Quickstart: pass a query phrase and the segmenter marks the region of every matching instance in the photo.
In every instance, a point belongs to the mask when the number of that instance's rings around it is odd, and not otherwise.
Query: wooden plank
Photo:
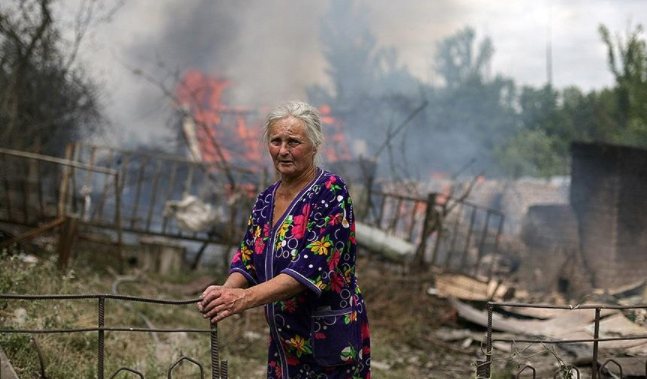
[[[31,230],[13,238],[0,242],[0,249],[22,241],[25,240],[30,239],[62,224],[65,220],[62,216],[52,221],[37,228]]]
[[[71,255],[71,251],[75,242],[77,233],[78,219],[77,217],[72,217],[66,216],[64,224],[60,234],[58,243],[57,248],[59,260],[59,265],[62,269],[66,268],[69,262]]]
[[[581,334],[586,332],[586,328],[595,318],[595,309],[573,309],[571,310],[565,310],[564,314],[549,320],[523,320],[511,318],[506,318],[495,312],[492,315],[492,330],[519,334],[524,335],[547,337],[563,339],[568,338],[575,332]],[[457,311],[460,317],[482,326],[487,327],[487,312],[475,308],[457,299],[451,298],[449,300],[452,305]],[[600,314],[604,317],[619,313],[619,310],[607,309],[602,309]],[[593,336],[587,333],[587,339]]]

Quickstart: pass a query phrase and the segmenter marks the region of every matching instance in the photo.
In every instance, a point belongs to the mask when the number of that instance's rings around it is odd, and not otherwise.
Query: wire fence
[[[97,332],[97,378],[104,379],[105,375],[104,365],[105,361],[105,332],[127,332],[131,333],[144,332],[175,333],[181,332],[188,333],[208,333],[210,337],[211,379],[226,379],[228,375],[228,361],[220,360],[217,326],[213,325],[206,329],[194,328],[147,328],[125,327],[109,327],[105,325],[106,307],[106,302],[110,300],[129,302],[151,303],[165,305],[184,305],[197,303],[200,299],[174,300],[166,300],[142,297],[108,294],[43,295],[0,294],[0,300],[25,301],[57,301],[80,300],[97,300],[97,322],[96,327],[80,328],[18,329],[0,327],[0,333],[41,334],[50,334],[63,333],[67,334]],[[196,360],[186,356],[182,356],[170,366],[167,372],[167,377],[171,379],[175,369],[185,362],[195,365],[200,370],[200,377],[204,378],[205,365]],[[122,366],[108,377],[114,379],[119,373],[126,372],[145,378],[142,373],[134,369]]]
[[[602,310],[618,310],[647,309],[647,305],[587,305],[567,306],[540,304],[533,304],[506,302],[487,302],[487,331],[485,339],[485,359],[476,363],[476,375],[477,379],[491,378],[493,358],[493,346],[495,342],[523,343],[543,345],[582,344],[592,343],[591,364],[591,379],[603,378],[608,367],[618,368],[613,377],[619,373],[619,377],[623,379],[623,366],[618,359],[608,358],[600,365],[600,343],[615,341],[647,340],[647,334],[639,334],[627,336],[609,337],[600,337],[604,334],[601,328]],[[577,310],[593,310],[595,314],[593,326],[593,338],[563,339],[552,339],[540,337],[516,338],[499,338],[493,337],[493,319],[494,309],[503,307],[522,308]],[[575,365],[565,364],[554,373],[554,378],[580,378],[580,371]],[[537,378],[537,369],[529,362],[516,373],[515,378],[528,377]],[[647,376],[647,356],[644,365],[644,377]],[[528,334],[533,334],[529,329]]]

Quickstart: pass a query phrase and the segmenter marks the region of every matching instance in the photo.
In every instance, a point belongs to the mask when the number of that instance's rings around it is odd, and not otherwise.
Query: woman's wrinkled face
[[[316,148],[307,136],[305,124],[302,121],[293,117],[287,117],[274,122],[269,126],[268,141],[268,148],[274,164],[275,168],[280,174],[282,178],[296,178],[313,167]]]

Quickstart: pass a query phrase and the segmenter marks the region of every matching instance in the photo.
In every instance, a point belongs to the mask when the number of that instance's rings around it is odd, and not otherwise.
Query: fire
[[[205,162],[222,163],[229,163],[247,168],[258,169],[264,166],[262,151],[260,140],[260,124],[257,120],[256,113],[241,107],[236,107],[225,104],[223,100],[224,91],[232,85],[228,80],[210,76],[197,70],[188,70],[175,90],[180,107],[186,110],[194,125],[196,146],[190,146],[191,150],[198,151],[200,155],[199,159]]]
[[[194,158],[205,162],[226,163],[259,171],[268,164],[265,154],[265,147],[261,141],[262,129],[262,120],[259,112],[226,104],[223,100],[227,89],[231,87],[231,83],[225,79],[214,77],[197,70],[190,70],[185,73],[176,89],[176,96],[180,108],[185,110],[191,121],[183,126],[189,148]],[[326,136],[327,142],[322,153],[324,158],[329,162],[351,159],[351,155],[343,128],[343,123],[333,116],[333,111],[329,105],[321,105],[319,109],[321,116],[322,127]]]
[[[327,161],[332,162],[343,160],[350,160],[351,156],[344,132],[342,122],[335,118],[329,105],[325,104],[319,107],[319,110],[321,118],[322,128],[326,136],[327,142],[323,153]]]

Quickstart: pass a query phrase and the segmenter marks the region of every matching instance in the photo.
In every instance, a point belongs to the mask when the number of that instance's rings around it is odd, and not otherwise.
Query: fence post
[[[57,247],[60,269],[66,269],[70,260],[71,252],[73,246],[76,238],[78,222],[78,218],[76,215],[72,216],[65,215],[62,229],[60,232]]]
[[[212,379],[220,379],[220,366],[219,353],[218,340],[217,325],[213,324],[211,326],[210,340],[211,344],[211,363]]]
[[[592,379],[597,379],[598,375],[598,341],[599,335],[600,313],[600,308],[596,306],[595,311],[594,337],[593,347],[592,368]]]
[[[427,206],[423,223],[421,239],[417,249],[414,261],[415,265],[418,269],[422,269],[427,268],[424,257],[427,245],[427,240],[432,231],[432,229],[435,225],[435,221],[432,223],[433,218],[436,217],[435,213],[436,193],[429,193],[427,200]],[[434,253],[431,262],[434,263],[436,258]],[[436,244],[438,244],[440,235],[438,235],[436,239]]]
[[[102,329],[105,325],[105,297],[100,295],[98,298],[98,325],[99,329],[98,334],[98,360],[97,375],[98,379],[104,379],[104,330]]]

